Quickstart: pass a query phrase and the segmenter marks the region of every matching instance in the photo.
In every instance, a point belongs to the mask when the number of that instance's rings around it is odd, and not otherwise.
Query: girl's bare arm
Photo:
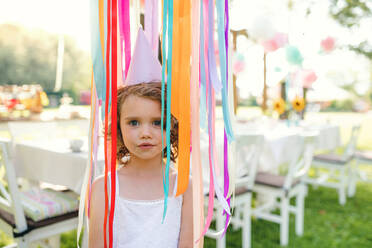
[[[191,178],[188,187],[186,191],[183,195],[182,213],[181,216],[181,228],[180,233],[179,248],[192,248],[193,246],[193,200],[192,185],[192,181]]]
[[[92,192],[90,209],[89,230],[89,248],[98,248],[104,247],[103,226],[104,220],[105,202],[104,181],[104,177],[100,177],[93,182],[92,188]]]

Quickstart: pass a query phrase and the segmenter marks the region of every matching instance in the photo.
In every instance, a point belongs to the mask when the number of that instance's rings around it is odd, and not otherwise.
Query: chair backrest
[[[293,148],[293,155],[289,164],[288,172],[285,181],[284,188],[289,189],[294,182],[301,179],[302,177],[306,176],[311,166],[313,158],[315,147],[315,140],[319,133],[315,131],[313,132],[307,132],[302,134],[298,136],[297,142],[297,146]]]
[[[12,163],[8,155],[8,147],[6,143],[0,141],[0,169],[5,167],[5,178],[0,179],[0,190],[1,194],[0,199],[0,208],[14,215],[16,227],[18,232],[21,232],[27,229],[26,219],[23,208],[21,202],[21,196],[17,184],[16,176],[14,168]]]
[[[350,138],[345,148],[345,150],[342,156],[346,159],[349,158],[354,155],[356,149],[357,143],[358,138],[360,130],[360,125],[353,125],[351,132]]]
[[[260,155],[263,148],[264,137],[260,134],[239,134],[235,133],[235,141],[232,142],[231,147],[231,153],[229,157],[229,162],[234,168],[234,179],[236,178],[235,184],[239,185],[240,184],[251,189],[253,188],[255,178],[259,160]],[[209,192],[210,171],[209,167],[208,152],[205,146],[202,155],[202,166],[204,194]],[[223,153],[218,149],[219,154],[217,160],[222,164]],[[220,177],[218,179],[222,180],[221,176],[224,173],[220,173]]]
[[[236,134],[236,141],[233,148],[233,155],[236,174],[237,181],[236,182],[237,185],[242,184],[249,189],[253,189],[254,184],[260,157],[261,153],[263,149],[264,140],[264,136],[260,134]]]

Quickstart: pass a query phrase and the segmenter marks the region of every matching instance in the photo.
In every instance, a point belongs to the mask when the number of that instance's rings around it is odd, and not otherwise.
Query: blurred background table
[[[88,155],[87,142],[85,141],[81,152],[73,152],[71,151],[68,139],[63,139],[59,140],[39,141],[27,141],[16,143],[14,148],[15,154],[15,162],[16,172],[18,176],[37,181],[40,181],[52,184],[64,186],[80,194],[80,192],[83,181],[85,170],[88,160]],[[104,157],[101,149],[98,154],[97,169],[104,167]]]

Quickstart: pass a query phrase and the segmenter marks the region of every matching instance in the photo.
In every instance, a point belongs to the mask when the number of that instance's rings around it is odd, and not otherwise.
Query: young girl
[[[113,247],[118,248],[144,248],[148,247],[157,248],[193,247],[192,187],[190,181],[188,189],[183,195],[175,197],[177,182],[177,171],[171,166],[169,175],[170,185],[167,214],[162,224],[164,201],[163,178],[162,166],[166,164],[162,158],[161,117],[161,83],[155,82],[153,83],[144,83],[127,86],[118,89],[117,130],[117,157],[120,167],[117,171],[117,179],[115,212],[114,216]],[[105,206],[104,177],[100,177],[93,182],[91,208],[89,226],[89,247],[104,247],[103,227]],[[172,116],[171,141],[171,159],[174,163],[177,155],[178,134],[176,120]],[[166,157],[166,149],[164,149],[164,157]],[[163,133],[165,141],[165,127]]]

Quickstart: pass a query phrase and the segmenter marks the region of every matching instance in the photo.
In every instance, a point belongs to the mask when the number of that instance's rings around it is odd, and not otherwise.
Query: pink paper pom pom
[[[317,76],[315,72],[312,70],[305,70],[302,72],[303,86],[305,88],[310,88],[313,83],[317,80]]]
[[[272,39],[262,42],[262,46],[264,47],[265,52],[271,52],[275,51],[279,48],[277,44],[274,39]]]
[[[333,50],[335,45],[335,39],[332,37],[327,37],[327,38],[321,41],[321,46],[324,52],[329,52]]]

